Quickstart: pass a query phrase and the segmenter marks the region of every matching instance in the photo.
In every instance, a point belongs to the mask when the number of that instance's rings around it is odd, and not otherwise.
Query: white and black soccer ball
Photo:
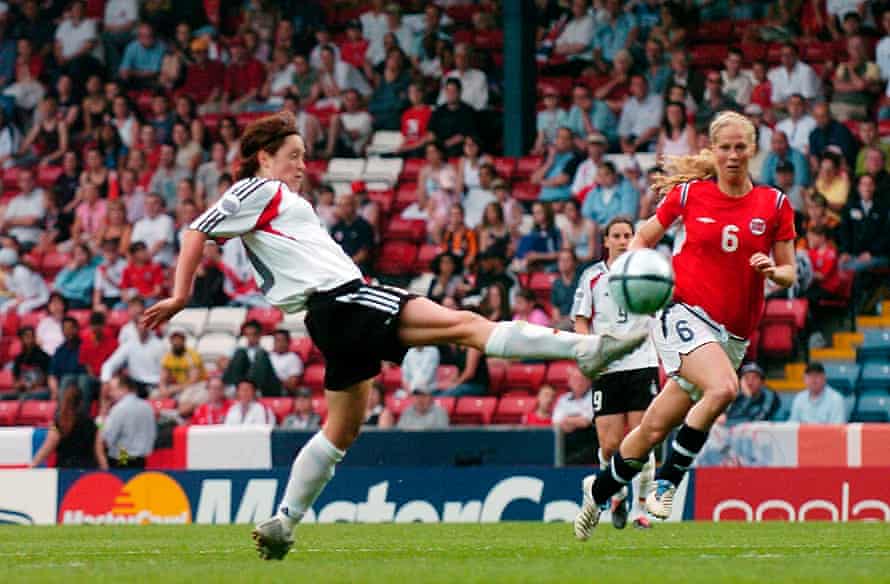
[[[674,287],[674,278],[670,261],[657,251],[650,249],[639,249],[624,253],[614,262],[609,271],[609,288],[613,299],[621,309],[634,314],[653,314],[664,307],[672,298]]]

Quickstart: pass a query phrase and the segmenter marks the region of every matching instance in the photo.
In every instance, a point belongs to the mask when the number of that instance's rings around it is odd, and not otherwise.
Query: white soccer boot
[[[590,536],[594,528],[597,526],[602,510],[595,502],[592,495],[592,487],[595,481],[595,475],[589,475],[583,479],[582,484],[583,499],[581,508],[574,520],[574,533],[577,540],[582,541],[586,541]]]
[[[645,342],[649,335],[648,328],[622,335],[607,333],[599,335],[590,335],[579,343],[576,358],[579,367],[582,373],[589,378],[594,378],[611,363],[632,352]]]
[[[646,509],[650,514],[659,519],[666,520],[671,514],[674,495],[676,491],[676,487],[668,480],[661,479],[656,481],[656,488],[646,497]]]
[[[285,558],[294,543],[294,538],[291,530],[286,527],[280,518],[274,516],[257,524],[252,532],[252,537],[255,543],[256,549],[261,559],[268,560],[276,559],[281,560]]]

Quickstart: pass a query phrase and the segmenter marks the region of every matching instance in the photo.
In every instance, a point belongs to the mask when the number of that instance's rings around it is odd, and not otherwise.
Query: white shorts
[[[730,333],[721,325],[715,321],[700,307],[677,303],[668,306],[651,320],[651,331],[656,350],[668,376],[674,378],[695,402],[702,397],[702,390],[678,375],[681,364],[681,357],[688,354],[705,344],[713,342],[719,343],[726,353],[734,369],[738,369],[747,351],[748,341]]]

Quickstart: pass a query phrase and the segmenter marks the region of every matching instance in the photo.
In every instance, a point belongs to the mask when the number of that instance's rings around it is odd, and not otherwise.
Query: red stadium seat
[[[524,415],[533,410],[536,404],[536,399],[529,396],[502,396],[499,401],[498,405],[492,420],[494,424],[521,424],[523,419]]]
[[[457,367],[453,365],[441,365],[437,368],[436,375],[436,379],[437,387],[440,388],[447,384],[452,383],[459,375],[459,371]]]
[[[795,332],[794,323],[790,320],[774,320],[763,322],[760,328],[760,351],[771,357],[787,357],[792,355],[794,347],[794,342]]]
[[[399,213],[412,204],[417,202],[417,184],[412,182],[399,183],[393,204],[393,213]]]
[[[551,385],[558,391],[564,390],[568,389],[568,376],[571,369],[578,368],[574,361],[554,361],[549,364],[547,368],[547,373],[545,379],[545,383]]]
[[[545,88],[551,88],[556,90],[560,96],[566,97],[570,95],[574,86],[576,81],[575,78],[567,76],[560,76],[556,77],[543,77],[539,78],[538,87],[539,94],[541,94]]]
[[[41,320],[47,313],[41,310],[42,311],[31,312],[24,314],[20,318],[19,326],[31,326],[36,328]]]
[[[422,273],[431,271],[431,265],[432,261],[439,253],[439,247],[432,244],[422,244],[419,249],[417,259],[415,263],[414,271],[418,273]]]
[[[879,136],[884,137],[890,135],[890,120],[881,120],[879,123]]]
[[[52,187],[58,178],[63,173],[63,168],[60,166],[39,166],[37,173],[36,180],[39,186],[46,188]]]
[[[543,158],[539,156],[523,156],[518,159],[516,170],[516,178],[520,180],[528,180],[541,164],[543,162]]]
[[[423,158],[410,158],[405,160],[400,177],[400,182],[416,182],[421,168],[427,163]]]
[[[43,257],[39,267],[39,272],[47,279],[51,280],[69,263],[70,259],[69,255],[59,252],[52,251],[46,254]]]
[[[68,310],[66,315],[76,320],[81,328],[82,329],[86,329],[89,325],[91,310],[85,309],[71,309],[73,310]]]
[[[49,400],[45,401],[37,400],[28,400],[22,402],[16,421],[16,425],[33,426],[47,426],[52,420],[56,410],[56,402]]]
[[[531,274],[528,286],[540,302],[550,303],[551,291],[554,283],[559,276],[556,272],[535,272]]]
[[[5,367],[0,370],[0,392],[8,392],[14,390],[14,378],[12,370],[9,368]]]
[[[511,157],[496,157],[494,160],[495,169],[498,176],[508,181],[512,180],[516,172],[516,159]]]
[[[325,364],[315,363],[307,366],[302,379],[302,384],[310,388],[315,393],[319,393],[323,392],[324,388]]]
[[[0,426],[9,426],[14,424],[17,417],[20,406],[20,402],[16,401],[0,401]]]
[[[528,182],[523,182],[521,183],[514,183],[512,190],[512,195],[516,200],[526,202],[533,202],[538,200],[540,189],[539,185]]]
[[[455,407],[456,398],[452,397],[436,397],[435,402],[444,409],[449,416],[450,419],[453,414]]]
[[[483,50],[489,51],[502,49],[504,44],[504,35],[502,30],[490,30],[488,31],[478,31],[475,35],[474,42],[476,47]]]
[[[262,397],[259,401],[269,409],[275,415],[278,425],[282,422],[286,416],[293,412],[294,399],[289,397]]]
[[[453,39],[454,43],[472,44],[474,39],[474,34],[472,30],[466,29],[459,29],[454,32]]]
[[[264,334],[270,334],[276,329],[278,324],[283,320],[283,314],[279,309],[272,307],[267,308],[252,308],[247,312],[246,320],[256,320],[261,324]]]
[[[293,337],[291,341],[290,350],[298,355],[305,365],[309,363],[313,348],[313,344],[311,338],[307,336],[302,336],[300,337]]]
[[[107,317],[106,324],[118,330],[124,326],[129,320],[129,315],[126,309],[114,310],[109,312]]]
[[[328,164],[328,160],[310,160],[306,162],[306,173],[314,182],[319,183],[321,182],[321,178],[327,170]]]
[[[369,190],[367,194],[368,199],[376,203],[380,208],[382,214],[388,214],[394,203],[395,193],[392,189],[386,189],[384,190]]]
[[[691,65],[696,68],[713,68],[721,66],[723,62],[728,54],[728,47],[724,42],[723,44],[703,45],[699,45],[691,53]]]
[[[420,243],[424,241],[426,237],[426,221],[415,219],[403,219],[400,217],[393,217],[387,224],[383,234],[387,240],[400,240]]]
[[[767,49],[766,45],[759,43],[755,43],[753,44],[743,44],[740,46],[743,53],[745,62],[750,63],[754,61],[765,59]]]
[[[791,319],[796,329],[801,330],[805,327],[808,310],[808,301],[805,299],[774,299],[767,301],[763,318],[764,321]]]
[[[383,369],[381,376],[382,377],[381,381],[386,391],[390,392],[398,390],[402,386],[401,370],[400,366],[394,365]]]
[[[457,401],[454,412],[451,418],[452,425],[487,425],[491,423],[497,404],[497,398],[492,396],[485,396],[483,397],[462,397]]]
[[[543,383],[546,373],[546,364],[534,364],[512,363],[507,367],[505,385],[511,390],[522,389],[532,392],[536,392]]]
[[[156,417],[159,415],[162,410],[176,410],[176,399],[167,398],[165,399],[157,399],[149,400],[149,404],[151,405]]]
[[[508,389],[505,384],[507,365],[508,367],[508,362],[501,359],[489,359],[487,363],[489,375],[489,393],[494,394],[498,394]]]
[[[4,190],[9,190],[9,187],[13,187],[17,188],[19,168],[14,166],[9,168],[4,169],[2,175],[2,182],[4,186]]]
[[[394,241],[391,240],[383,242],[377,259],[376,266],[378,273],[393,276],[398,276],[409,275],[413,273],[414,266],[418,253],[417,246],[413,243],[406,241]]]
[[[403,397],[399,398],[394,395],[389,395],[386,399],[386,406],[393,414],[397,419],[411,404],[411,399],[408,397]]]

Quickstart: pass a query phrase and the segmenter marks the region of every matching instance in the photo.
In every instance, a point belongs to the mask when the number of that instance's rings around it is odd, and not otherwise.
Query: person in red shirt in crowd
[[[145,243],[140,241],[132,243],[129,249],[130,261],[124,269],[121,281],[122,298],[127,301],[135,296],[141,296],[149,306],[157,301],[161,295],[164,282],[163,268],[158,264],[152,261]]]
[[[533,426],[550,427],[552,424],[552,413],[556,395],[554,388],[549,385],[542,385],[537,394],[536,407],[531,411],[526,413],[522,419],[522,424],[528,426]]]
[[[82,333],[79,354],[79,361],[85,368],[89,376],[95,380],[96,388],[92,393],[93,397],[98,396],[98,381],[103,363],[110,357],[118,347],[118,343],[110,328],[106,326],[106,318],[103,312],[93,312],[90,317],[88,330]]]
[[[828,229],[822,225],[815,225],[806,232],[807,250],[813,270],[813,281],[806,291],[810,315],[808,322],[813,323],[819,323],[824,321],[823,310],[820,309],[820,301],[838,299],[842,294],[843,284],[840,277],[838,252],[834,244],[828,238]],[[812,332],[815,338],[811,337],[813,346],[825,345],[824,335],[817,325]]]
[[[246,47],[240,38],[235,38],[230,44],[231,61],[225,69],[223,100],[223,109],[232,112],[240,112],[245,111],[247,105],[256,99],[265,82],[266,72],[261,62],[247,53]]]
[[[767,74],[768,71],[766,61],[758,60],[753,63],[752,72],[754,80],[754,85],[750,99],[750,103],[759,105],[764,112],[768,112],[772,109],[771,87],[771,83],[768,79]]]
[[[226,398],[224,391],[224,385],[220,377],[213,377],[208,380],[207,388],[208,392],[208,401],[197,407],[192,416],[191,421],[192,425],[208,425],[223,424],[227,413],[233,401]]]
[[[339,44],[341,59],[359,69],[363,69],[365,62],[365,55],[369,44],[369,40],[362,38],[361,24],[357,21],[351,21],[347,24],[346,31],[346,39]]]
[[[209,40],[205,37],[201,37],[192,41],[190,46],[194,60],[187,68],[184,82],[181,91],[192,98],[199,105],[199,109],[207,113],[219,110],[221,98],[226,76],[226,71],[224,65],[218,61],[210,60],[208,56],[209,48]]]
[[[414,82],[408,86],[408,98],[411,105],[403,113],[401,117],[401,131],[404,141],[398,152],[410,157],[423,157],[423,148],[426,143],[427,127],[433,109],[423,101],[423,89],[421,84]]]

